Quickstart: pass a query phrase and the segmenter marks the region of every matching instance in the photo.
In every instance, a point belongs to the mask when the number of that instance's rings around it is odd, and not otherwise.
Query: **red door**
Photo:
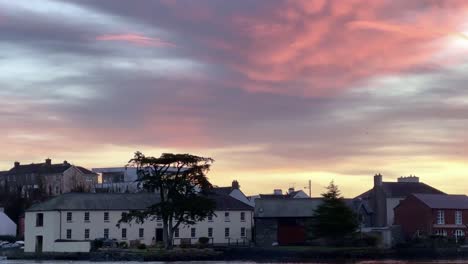
[[[305,238],[306,238],[304,225],[302,226],[297,224],[283,223],[285,224],[279,223],[278,228],[278,241],[279,245],[286,245],[301,244],[305,243]]]

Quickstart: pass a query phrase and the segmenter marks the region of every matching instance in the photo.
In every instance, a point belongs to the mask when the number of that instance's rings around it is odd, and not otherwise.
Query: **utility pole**
[[[309,193],[309,197],[311,197],[311,180],[309,180],[308,183],[308,187],[304,187],[304,189],[308,189]]]

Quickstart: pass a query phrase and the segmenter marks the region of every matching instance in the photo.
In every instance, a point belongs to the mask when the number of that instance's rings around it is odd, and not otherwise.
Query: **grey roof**
[[[154,204],[158,203],[160,200],[158,195],[154,193],[68,193],[53,198],[41,203],[36,204],[29,208],[28,211],[46,211],[69,210],[143,210]],[[253,207],[239,201],[234,198],[227,195],[212,194],[209,197],[215,200],[216,206],[216,210],[228,211],[231,210],[253,210]]]
[[[261,198],[255,200],[255,211],[254,215],[258,218],[267,218],[290,217],[312,217],[316,209],[322,202],[322,198],[314,198],[292,199],[275,199],[277,198],[269,199]]]
[[[209,195],[209,198],[215,200],[216,205],[216,209],[220,211],[230,211],[228,210],[238,211],[242,210],[243,211],[251,211],[255,209],[251,206],[234,198],[229,195],[226,195],[218,193],[213,193],[215,194]]]
[[[420,182],[383,182],[382,187],[388,198],[404,198],[412,194],[418,193],[421,194],[445,194],[445,193],[430,186],[424,183]],[[373,189],[368,191],[355,198],[361,198],[365,199],[370,197],[372,193]]]
[[[218,194],[229,195],[232,191],[232,187],[215,187],[214,186],[213,191]]]
[[[468,197],[465,195],[449,195],[441,194],[443,195],[431,194],[414,194],[414,196],[429,207],[433,209],[468,209]]]
[[[67,210],[140,210],[145,209],[153,204],[159,202],[159,196],[152,193],[123,194],[119,193],[68,193],[50,199],[44,202],[34,205],[27,210],[30,211],[44,211]]]
[[[31,164],[21,165],[12,168],[8,171],[0,173],[3,174],[8,175],[29,174],[58,174],[64,172],[73,166],[72,164],[66,163],[53,164],[39,163],[33,163]],[[95,174],[95,173],[83,167],[79,166],[74,166],[84,174]]]

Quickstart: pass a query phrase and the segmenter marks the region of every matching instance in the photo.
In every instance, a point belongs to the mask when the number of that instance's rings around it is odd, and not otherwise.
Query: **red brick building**
[[[394,209],[395,215],[395,225],[400,225],[405,236],[409,238],[421,235],[438,235],[450,237],[464,237],[468,231],[468,197],[465,195],[451,195],[429,194],[412,194],[404,200]]]

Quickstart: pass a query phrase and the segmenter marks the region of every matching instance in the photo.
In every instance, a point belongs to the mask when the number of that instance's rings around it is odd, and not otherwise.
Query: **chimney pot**
[[[283,195],[282,190],[280,189],[275,189],[273,193],[275,195]]]
[[[15,163],[14,161],[14,167],[16,168],[20,166],[20,162],[16,161]]]
[[[288,190],[289,195],[290,194],[295,191],[295,188],[294,187],[290,187]]]
[[[69,165],[68,161],[65,160],[63,163],[65,165]]]
[[[51,165],[52,162],[50,158],[47,158],[45,161],[46,165]]]

